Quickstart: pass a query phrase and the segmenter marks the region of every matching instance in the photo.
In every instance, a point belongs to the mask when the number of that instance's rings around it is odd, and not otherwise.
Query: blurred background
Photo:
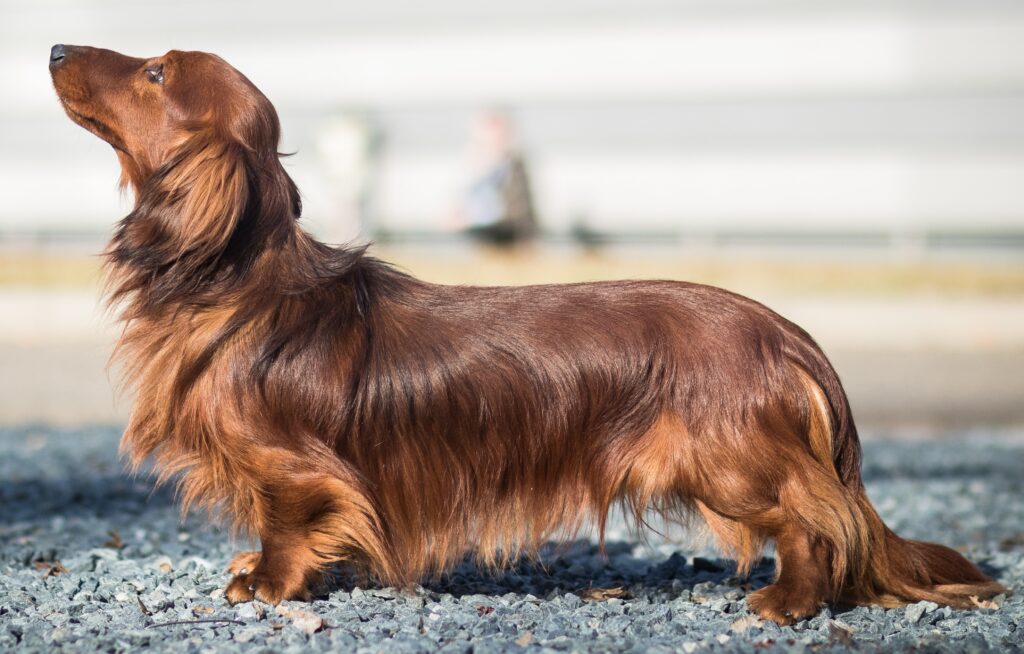
[[[809,329],[832,357],[852,397],[855,414],[868,435],[939,435],[977,430],[1017,435],[1024,417],[1024,4],[1009,0],[774,0],[562,0],[448,0],[155,2],[118,0],[0,0],[0,424],[121,423],[131,398],[114,399],[115,372],[104,369],[117,329],[102,309],[98,255],[113,224],[130,209],[131,198],[117,191],[118,163],[109,147],[67,120],[55,99],[45,64],[53,43],[90,44],[148,57],[176,48],[217,52],[251,79],[276,105],[282,122],[287,166],[304,195],[306,228],[332,243],[373,240],[375,253],[426,279],[442,282],[504,284],[634,277],[683,279],[720,285],[755,297]]]

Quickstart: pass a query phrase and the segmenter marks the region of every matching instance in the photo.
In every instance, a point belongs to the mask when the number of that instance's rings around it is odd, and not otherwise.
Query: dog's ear
[[[281,164],[275,150],[264,151],[210,130],[197,130],[184,136],[161,166],[138,187],[134,210],[123,219],[107,253],[112,264],[132,273],[110,277],[117,280],[110,294],[112,301],[143,288],[151,301],[162,302],[191,295],[205,283],[244,273],[267,247],[279,246],[292,233],[301,208],[298,191]]]
[[[254,191],[248,150],[241,144],[197,134],[186,140],[177,148],[167,162],[149,178],[140,190],[135,209],[125,221],[133,233],[134,246],[158,251],[167,262],[192,259],[198,262],[219,256],[251,207]]]

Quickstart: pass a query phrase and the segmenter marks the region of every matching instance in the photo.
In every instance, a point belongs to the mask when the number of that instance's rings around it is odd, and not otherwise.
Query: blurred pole
[[[371,193],[371,185],[378,141],[372,119],[365,112],[342,112],[332,119],[320,133],[316,143],[330,192],[330,205],[323,236],[330,243],[345,243],[373,233],[368,209]]]

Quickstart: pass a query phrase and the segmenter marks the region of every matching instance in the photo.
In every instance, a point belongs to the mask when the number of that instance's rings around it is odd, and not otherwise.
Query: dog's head
[[[56,45],[51,49],[49,67],[59,99],[71,119],[106,141],[117,151],[129,182],[138,187],[173,156],[176,150],[198,133],[209,139],[217,139],[242,145],[255,156],[275,156],[279,137],[279,125],[273,105],[248,79],[216,55],[202,52],[171,51],[159,57],[147,58],[129,57],[110,50],[82,46]]]
[[[168,258],[199,249],[211,254],[224,247],[248,220],[249,232],[268,229],[268,220],[298,217],[299,195],[280,163],[277,150],[281,128],[273,105],[248,79],[216,55],[200,52],[171,51],[155,58],[133,58],[106,49],[56,44],[50,51],[49,68],[58,97],[71,119],[113,146],[122,165],[122,182],[135,189],[137,223],[133,241],[136,246],[159,246]]]

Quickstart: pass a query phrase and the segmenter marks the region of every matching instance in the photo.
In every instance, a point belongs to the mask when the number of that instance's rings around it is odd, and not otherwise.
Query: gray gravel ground
[[[938,540],[960,548],[1017,592],[977,611],[962,612],[923,603],[900,609],[859,608],[831,611],[787,629],[759,621],[746,610],[745,593],[768,582],[772,571],[767,560],[748,583],[735,579],[727,563],[692,545],[672,544],[656,538],[645,544],[617,524],[610,532],[606,559],[590,541],[581,540],[545,557],[542,565],[524,564],[495,578],[466,564],[443,579],[408,591],[357,586],[341,575],[311,604],[288,602],[277,609],[254,602],[230,607],[223,598],[224,568],[234,548],[227,535],[194,515],[180,522],[171,492],[125,476],[116,456],[116,429],[0,429],[0,651],[133,651],[146,646],[166,651],[502,651],[526,648],[535,651],[750,651],[752,646],[767,651],[1023,651],[1024,640],[1024,444],[1019,437],[1001,439],[966,433],[957,439],[932,442],[871,442],[865,446],[865,475],[871,496],[890,525],[903,535]]]

